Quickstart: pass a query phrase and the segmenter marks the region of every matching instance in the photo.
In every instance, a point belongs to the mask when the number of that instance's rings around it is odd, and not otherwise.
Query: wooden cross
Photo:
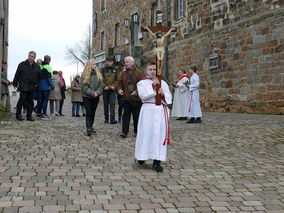
[[[156,75],[160,83],[160,84],[156,86],[156,91],[157,95],[156,96],[156,105],[161,105],[161,95],[157,94],[161,86],[162,75],[163,71],[164,52],[164,48],[165,38],[170,35],[171,32],[177,32],[176,28],[172,27],[170,27],[162,26],[162,11],[158,11],[156,12],[157,16],[157,22],[156,26],[151,26],[141,27],[141,31],[144,32],[148,31],[152,37],[156,38],[156,46],[155,51],[157,68]],[[166,32],[163,36],[162,32]]]

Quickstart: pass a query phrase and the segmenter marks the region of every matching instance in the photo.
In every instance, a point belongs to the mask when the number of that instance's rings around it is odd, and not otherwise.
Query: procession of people
[[[163,172],[162,161],[166,161],[167,147],[170,143],[170,117],[177,117],[177,120],[185,120],[190,119],[185,123],[200,123],[202,115],[199,99],[199,78],[197,74],[197,67],[193,66],[188,70],[189,76],[185,70],[177,70],[177,81],[171,85],[174,87],[173,98],[168,83],[158,78],[158,69],[156,61],[149,59],[146,70],[146,77],[135,65],[134,58],[130,56],[125,57],[124,62],[125,66],[120,70],[115,66],[113,56],[106,57],[106,65],[101,70],[97,66],[96,60],[92,59],[87,62],[82,75],[76,75],[71,84],[71,89],[72,117],[80,117],[80,107],[86,109],[81,116],[85,116],[86,128],[86,135],[90,137],[97,133],[94,128],[95,116],[101,95],[103,100],[104,116],[104,123],[117,124],[115,113],[115,107],[116,97],[120,96],[122,101],[123,113],[118,116],[119,120],[122,116],[122,121],[120,137],[125,139],[129,134],[131,114],[133,118],[133,136],[136,137],[135,154],[135,158],[139,165],[143,165],[147,160],[153,160],[152,168],[158,172]],[[62,107],[65,97],[66,84],[61,71],[52,70],[50,65],[51,59],[50,55],[45,55],[43,61],[39,58],[35,63],[36,55],[35,51],[30,51],[28,55],[28,59],[20,63],[17,69],[13,82],[14,87],[21,93],[16,108],[16,119],[20,121],[25,119],[22,115],[23,105],[27,106],[26,120],[31,121],[36,121],[32,116],[33,110],[36,114],[36,116],[44,120],[50,120],[53,115],[58,116],[64,116],[62,113]],[[157,96],[161,96],[161,105],[156,100]],[[50,115],[47,114],[47,107],[49,103]],[[37,100],[37,105],[34,107],[33,99]],[[172,104],[172,111],[168,108]]]

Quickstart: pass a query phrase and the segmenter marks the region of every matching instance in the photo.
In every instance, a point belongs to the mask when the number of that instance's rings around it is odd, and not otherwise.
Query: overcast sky
[[[77,64],[72,64],[66,60],[66,46],[73,47],[77,43],[84,39],[85,35],[92,20],[92,0],[20,0],[9,1],[9,33],[8,60],[8,79],[12,81],[16,70],[19,63],[27,59],[28,53],[30,50],[34,50],[37,54],[37,58],[43,59],[44,55],[50,55],[52,59],[50,64],[53,70],[62,70],[67,85],[70,85],[70,75],[77,74]],[[83,68],[79,66],[78,72],[81,72]]]

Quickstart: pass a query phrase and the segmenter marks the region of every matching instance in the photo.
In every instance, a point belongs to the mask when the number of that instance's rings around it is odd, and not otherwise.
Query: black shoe
[[[73,115],[72,113],[72,117],[75,117],[74,113]]]
[[[146,162],[143,160],[138,160],[138,164],[141,165],[142,165]]]
[[[35,119],[31,116],[26,119],[28,121],[35,121]]]
[[[77,117],[82,117],[79,115],[79,114],[75,116]]]
[[[108,119],[105,119],[104,123],[108,123],[109,122]]]
[[[85,115],[87,114],[82,114],[83,117],[87,116]]]
[[[195,123],[195,118],[191,118],[190,120],[185,123]]]
[[[200,117],[198,117],[195,121],[195,123],[201,123],[202,121]]]
[[[92,134],[92,130],[91,129],[87,129],[87,136],[91,136]]]
[[[116,120],[112,120],[111,119],[110,124],[116,124],[118,122]]]
[[[180,117],[175,120],[183,120],[183,117]]]
[[[95,134],[96,134],[96,131],[92,128],[91,127],[91,132]]]
[[[19,116],[16,116],[16,119],[20,121],[23,121],[24,119],[21,115],[17,115]]]
[[[64,114],[60,114],[60,116],[66,116]]]
[[[182,117],[181,121],[182,120],[187,120],[187,117]]]
[[[158,172],[163,172],[163,167],[161,166],[159,161],[154,161],[153,164],[152,168],[156,170]]]

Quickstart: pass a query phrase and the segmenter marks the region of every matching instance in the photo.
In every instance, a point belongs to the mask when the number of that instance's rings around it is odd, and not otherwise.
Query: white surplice
[[[184,75],[178,80],[177,85],[179,87],[176,87],[174,93],[174,97],[173,106],[171,114],[172,117],[184,117],[188,94],[188,89],[185,84],[185,82],[189,81],[189,78],[186,76],[188,75]]]
[[[145,79],[138,82],[137,86],[138,94],[141,99],[143,103],[140,111],[138,125],[137,135],[135,149],[135,158],[138,160],[146,160],[151,159],[155,160],[166,161],[167,147],[167,139],[169,139],[169,109],[166,105],[172,103],[172,96],[170,92],[169,88],[165,81],[162,81],[161,86],[163,88],[165,96],[164,97],[161,105],[156,105],[156,89],[154,89],[152,83],[154,82],[150,79]]]
[[[200,81],[199,80],[199,76],[195,73],[191,76],[190,81],[189,90],[188,95],[186,107],[186,110],[184,116],[189,117],[197,118],[198,117],[202,117],[202,115],[199,98],[199,91],[198,89]]]

